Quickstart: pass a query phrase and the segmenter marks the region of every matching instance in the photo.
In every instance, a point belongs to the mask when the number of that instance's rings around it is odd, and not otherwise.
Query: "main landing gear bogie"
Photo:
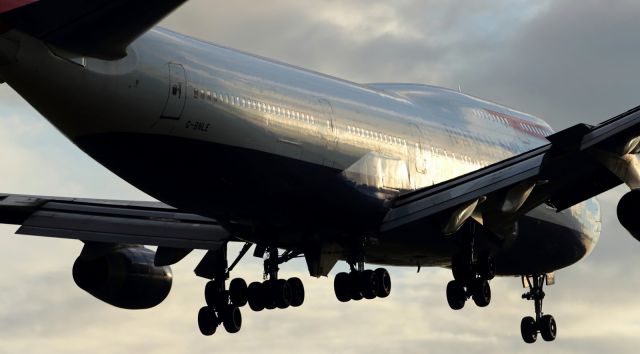
[[[245,246],[238,257],[227,270],[225,266],[218,269],[215,278],[208,282],[205,288],[205,297],[206,305],[198,311],[198,324],[201,334],[208,336],[213,335],[221,323],[228,333],[236,333],[240,331],[242,324],[242,314],[240,308],[248,304],[252,311],[261,311],[265,309],[285,309],[289,307],[299,307],[304,303],[305,295],[304,286],[300,278],[278,279],[278,265],[287,261],[294,257],[294,253],[288,252],[280,258],[277,248],[269,246],[269,256],[264,263],[264,282],[253,282],[248,285],[244,279],[236,278],[230,281],[228,289],[226,289],[226,282],[232,269],[247,251],[249,247]]]
[[[224,281],[213,280],[207,283],[205,290],[205,300],[207,305],[201,308],[198,313],[198,324],[201,334],[208,336],[213,335],[216,331],[218,327],[221,323],[228,333],[236,333],[240,331],[242,324],[242,315],[239,307],[243,306],[246,302],[246,283],[241,279],[235,279],[232,281],[233,287],[230,286],[229,290],[224,290]]]
[[[447,301],[450,307],[454,310],[459,310],[463,308],[467,300],[471,298],[478,307],[485,307],[489,305],[491,300],[491,290],[489,280],[494,279],[496,270],[494,258],[489,253],[484,253],[477,257],[475,263],[470,252],[464,252],[453,257],[452,262],[452,272],[455,279],[448,283],[446,291]]]
[[[383,268],[379,268],[375,270],[353,270],[349,273],[344,272],[338,273],[334,279],[334,289],[336,297],[340,302],[357,301],[364,299],[384,298],[390,295],[391,289],[391,279],[387,270]]]
[[[254,311],[258,312],[267,309],[271,310],[276,308],[283,309],[290,307],[298,307],[302,305],[305,297],[304,287],[300,278],[291,278],[287,280],[281,279],[271,280],[267,280],[263,282],[252,282],[248,288],[248,299],[249,307]]]

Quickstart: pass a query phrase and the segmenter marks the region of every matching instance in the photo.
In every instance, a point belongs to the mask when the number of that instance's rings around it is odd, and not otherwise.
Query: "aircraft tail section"
[[[76,54],[110,60],[126,57],[126,49],[129,44],[187,0],[158,0],[154,1],[140,0],[0,0],[0,34],[10,29],[17,29],[52,45]]]

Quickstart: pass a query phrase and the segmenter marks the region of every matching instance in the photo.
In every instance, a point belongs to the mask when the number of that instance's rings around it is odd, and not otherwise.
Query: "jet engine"
[[[623,196],[619,202],[617,208],[617,213],[619,221],[624,228],[628,230],[633,237],[640,241],[640,189],[634,189]]]
[[[82,252],[73,265],[73,277],[76,284],[81,288],[100,300],[117,307],[127,309],[145,309],[153,307],[159,304],[166,298],[170,291],[172,283],[172,273],[170,267],[166,266],[158,267],[154,265],[155,252],[142,246],[128,245],[110,245],[86,244]]]

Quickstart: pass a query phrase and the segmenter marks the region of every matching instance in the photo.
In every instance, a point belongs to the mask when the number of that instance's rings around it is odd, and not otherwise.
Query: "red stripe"
[[[39,1],[37,0],[0,0],[0,13],[2,13],[7,12],[20,7]]]

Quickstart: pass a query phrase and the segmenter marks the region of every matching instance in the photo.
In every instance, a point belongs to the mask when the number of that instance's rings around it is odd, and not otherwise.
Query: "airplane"
[[[555,340],[558,328],[553,316],[543,312],[544,286],[555,283],[554,272],[574,264],[591,252],[601,234],[600,208],[596,196],[623,183],[631,188],[616,207],[619,220],[635,239],[640,239],[640,225],[633,212],[640,202],[640,172],[637,156],[640,151],[640,106],[596,125],[579,124],[558,132],[537,117],[456,91],[428,85],[391,83],[359,84],[220,46],[154,26],[186,0],[169,0],[151,3],[138,0],[0,0],[0,83],[8,84],[82,151],[132,185],[159,201],[150,202],[9,194],[0,194],[0,223],[19,225],[18,234],[81,240],[85,244],[71,271],[76,285],[95,297],[121,309],[146,309],[160,304],[170,292],[173,276],[170,268],[196,248],[208,251],[195,269],[196,275],[210,280],[205,287],[205,304],[197,314],[198,325],[202,335],[213,335],[221,324],[229,334],[241,331],[243,306],[255,311],[302,306],[306,295],[300,278],[280,279],[279,268],[293,258],[304,257],[311,277],[329,276],[337,262],[347,262],[351,271],[335,274],[333,284],[337,301],[345,302],[385,298],[391,293],[391,278],[385,266],[450,268],[453,278],[446,286],[446,299],[452,310],[461,310],[469,299],[481,308],[491,304],[491,281],[495,276],[520,277],[526,290],[523,299],[534,301],[534,315],[521,319],[521,336],[526,343]],[[264,282],[247,282],[230,274],[253,247],[252,255],[262,259]],[[227,251],[228,242],[244,244],[233,259]]]

